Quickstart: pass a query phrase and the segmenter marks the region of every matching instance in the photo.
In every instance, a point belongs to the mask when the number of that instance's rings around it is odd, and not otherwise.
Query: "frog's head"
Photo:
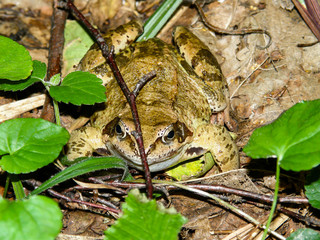
[[[153,111],[149,111],[144,114],[139,114],[145,150],[149,165],[150,171],[159,171],[167,168],[177,163],[188,146],[192,136],[192,132],[188,129],[184,123],[180,122],[169,114],[162,113],[158,111],[155,115]],[[134,136],[135,128],[132,117],[127,114],[126,116],[117,117],[103,128],[103,133],[107,148],[113,155],[118,156],[128,161],[129,165],[141,170],[142,170],[142,165],[137,142]]]

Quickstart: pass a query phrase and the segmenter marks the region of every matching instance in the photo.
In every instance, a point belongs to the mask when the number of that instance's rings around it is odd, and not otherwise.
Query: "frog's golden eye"
[[[126,136],[127,130],[126,132],[124,124],[120,121],[115,125],[114,132],[115,130],[115,133],[120,140],[124,139]]]
[[[161,139],[164,144],[168,144],[172,142],[174,140],[175,136],[175,131],[172,125],[169,126],[165,129],[164,134],[163,134]]]

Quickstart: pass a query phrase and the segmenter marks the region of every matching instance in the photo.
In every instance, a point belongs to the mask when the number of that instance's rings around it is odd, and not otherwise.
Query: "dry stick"
[[[115,213],[119,214],[120,212],[121,214],[121,210],[117,209],[116,209],[102,205],[92,203],[76,199],[73,199],[55,191],[51,189],[46,190],[53,196],[56,197],[63,199],[69,202],[73,202],[81,204],[88,206],[92,206],[91,207],[100,209]],[[40,181],[34,180],[24,180],[24,182],[25,182],[36,188],[42,184]]]
[[[138,146],[143,165],[143,170],[144,170],[147,188],[147,194],[149,199],[152,199],[153,188],[151,178],[150,170],[147,162],[147,158],[145,153],[140,122],[139,119],[136,104],[136,99],[137,95],[146,82],[150,80],[155,76],[155,72],[153,71],[144,76],[142,79],[140,79],[135,88],[134,91],[131,92],[123,79],[114,59],[113,47],[112,45],[109,52],[108,46],[98,30],[93,27],[78,10],[73,4],[70,0],[68,0],[67,4],[69,8],[76,17],[84,24],[94,37],[100,48],[103,56],[104,56],[112,71],[131,108],[132,113],[136,131],[132,133],[137,141]]]
[[[253,199],[258,200],[265,203],[273,203],[273,196],[270,195],[254,193],[244,190],[232,188],[221,185],[216,185],[194,184],[185,184],[186,186],[197,189],[210,192],[222,193],[233,194],[239,196]],[[279,197],[278,200],[279,203],[298,204],[308,205],[309,203],[308,198],[298,197]],[[117,182],[113,181],[111,182],[104,182],[104,185],[108,185],[116,187],[129,188],[140,188],[144,187],[144,183],[126,182]],[[178,190],[181,189],[175,186],[171,186],[169,182],[165,187],[169,190]],[[155,183],[155,187],[159,187],[157,183]],[[162,184],[158,184],[161,186]]]
[[[320,225],[320,221],[314,218],[309,217],[307,216],[303,216],[300,214],[294,212],[287,209],[281,208],[277,209],[278,212],[281,212],[293,218],[297,219],[302,222],[309,226],[318,227],[319,229]]]
[[[58,8],[58,0],[54,1],[52,21],[51,34],[49,44],[49,51],[48,64],[47,75],[46,80],[48,81],[52,76],[61,72],[61,61],[64,43],[64,32],[65,24],[68,12],[62,9]],[[47,92],[45,101],[42,112],[40,117],[44,119],[49,121],[54,122],[54,112],[51,99]]]
[[[295,219],[309,226],[318,227],[320,227],[320,221],[314,218],[306,216],[300,214],[287,209],[282,207],[277,207],[276,211],[279,212],[280,212],[288,216],[292,219]],[[246,202],[257,207],[261,208],[262,207],[258,205],[257,202],[249,201]],[[271,208],[267,208],[265,209],[269,209]]]
[[[256,46],[260,49],[265,49],[269,47],[271,45],[271,41],[272,39],[270,34],[268,31],[261,29],[249,29],[231,30],[223,29],[215,26],[210,23],[207,19],[204,12],[203,12],[202,8],[198,2],[197,0],[194,4],[196,7],[200,15],[202,22],[211,30],[215,32],[220,34],[235,35],[257,34],[264,34],[268,36],[269,38],[269,40],[265,47]]]

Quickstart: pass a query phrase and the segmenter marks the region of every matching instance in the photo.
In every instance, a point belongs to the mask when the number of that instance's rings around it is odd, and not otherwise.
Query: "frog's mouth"
[[[147,156],[150,171],[153,172],[160,171],[168,168],[178,163],[187,149],[189,145],[187,143],[185,146],[181,147],[175,151],[173,150],[161,155],[162,156],[153,157]],[[107,149],[112,153],[112,155],[116,156],[127,161],[130,166],[135,168],[139,170],[143,170],[143,167],[139,153],[135,153],[131,155],[129,155],[125,153],[120,149],[115,146],[109,142],[107,142],[106,145]]]

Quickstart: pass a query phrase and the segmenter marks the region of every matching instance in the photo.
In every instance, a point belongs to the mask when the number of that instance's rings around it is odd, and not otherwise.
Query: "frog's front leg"
[[[69,161],[72,161],[77,158],[82,157],[87,157],[91,156],[95,152],[99,153],[104,152],[108,152],[103,150],[107,148],[106,147],[103,141],[101,129],[95,127],[87,126],[73,131],[71,134],[69,141],[67,144],[66,149],[66,154]],[[108,155],[106,154],[101,154],[102,155]]]
[[[206,153],[210,152],[213,157],[215,162],[219,167],[222,172],[237,169],[239,168],[239,153],[236,145],[233,141],[231,136],[224,126],[218,125],[207,124],[203,124],[196,129],[195,136],[191,144],[186,151],[183,157],[184,160],[190,159]]]

